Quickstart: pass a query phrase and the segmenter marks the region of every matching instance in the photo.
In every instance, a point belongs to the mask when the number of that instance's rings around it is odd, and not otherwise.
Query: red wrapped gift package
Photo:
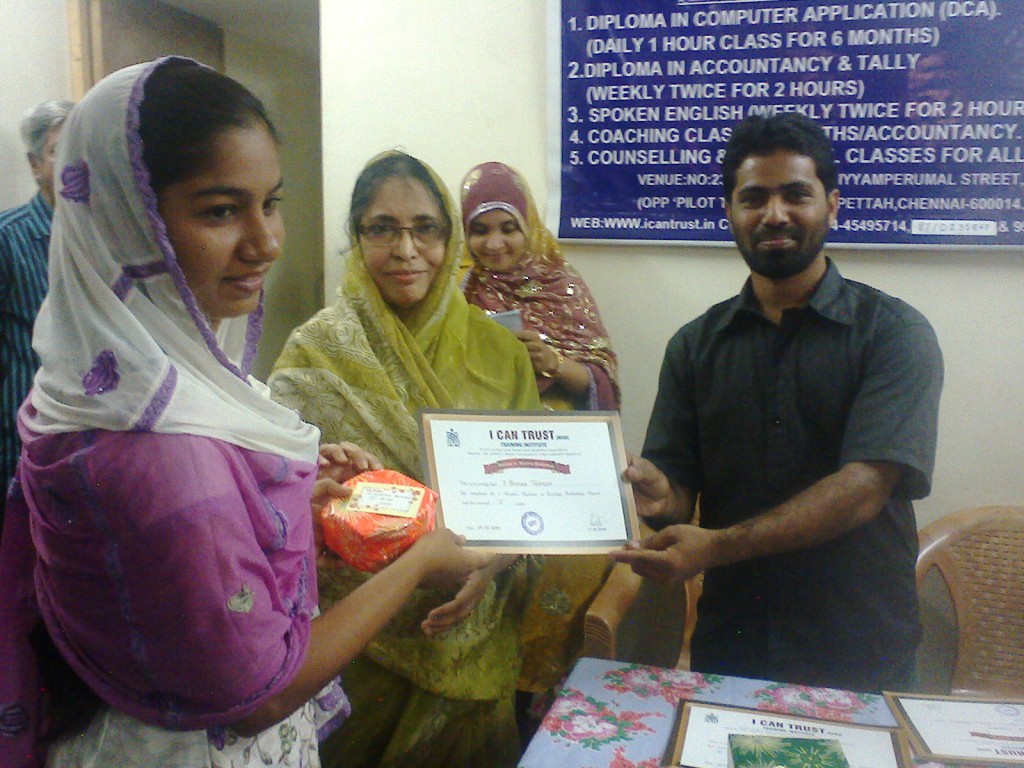
[[[407,476],[392,470],[372,470],[353,477],[343,484],[354,489],[349,500],[333,500],[322,509],[321,516],[325,544],[349,565],[365,572],[378,572],[405,551],[417,540],[435,527],[436,492]]]

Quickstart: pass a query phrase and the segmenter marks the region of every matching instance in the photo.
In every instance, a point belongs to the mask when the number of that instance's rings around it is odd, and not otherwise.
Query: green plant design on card
[[[818,739],[731,734],[729,737],[730,763],[731,768],[850,768],[838,739]]]

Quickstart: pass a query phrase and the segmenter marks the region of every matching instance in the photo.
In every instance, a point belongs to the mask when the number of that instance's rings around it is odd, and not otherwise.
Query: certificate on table
[[[987,699],[885,692],[885,696],[898,722],[905,727],[917,757],[944,763],[961,763],[970,762],[991,765],[1024,766],[1024,699]]]
[[[686,702],[684,707],[671,765],[689,768],[730,768],[729,736],[733,734],[752,737],[749,744],[751,751],[758,748],[757,737],[775,737],[838,740],[850,768],[904,768],[906,757],[905,747],[896,729],[858,725],[781,715],[768,712]],[[774,765],[770,759],[763,764]]]
[[[639,536],[632,489],[621,478],[627,464],[617,412],[474,412],[443,410],[422,410],[420,416],[428,483],[439,493],[438,524],[465,536],[469,546],[502,553],[571,554],[608,552]]]

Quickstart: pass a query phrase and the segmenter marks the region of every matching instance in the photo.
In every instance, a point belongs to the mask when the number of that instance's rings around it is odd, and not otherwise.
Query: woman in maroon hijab
[[[619,409],[620,403],[615,356],[592,294],[578,272],[564,260],[557,241],[541,222],[526,183],[517,171],[499,162],[488,162],[471,169],[462,185],[462,212],[468,252],[473,264],[463,288],[468,301],[491,313],[519,310],[523,329],[517,334],[529,350],[544,404],[552,409],[605,410]]]

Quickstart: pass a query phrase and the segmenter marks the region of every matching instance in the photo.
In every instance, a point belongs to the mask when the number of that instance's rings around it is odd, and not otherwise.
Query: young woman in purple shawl
[[[564,260],[555,237],[543,226],[528,187],[519,173],[503,163],[490,162],[474,167],[463,180],[461,198],[467,253],[472,265],[464,281],[464,293],[469,302],[491,313],[518,311],[523,328],[516,334],[529,351],[544,406],[556,410],[612,410],[621,407],[615,356],[592,294],[578,272]],[[583,614],[609,569],[609,560],[602,556],[551,556],[546,558],[538,586],[524,615],[520,633],[525,657],[517,689],[530,693],[543,693],[555,685],[575,660],[581,646]]]
[[[264,276],[281,252],[284,230],[278,205],[282,186],[275,132],[260,102],[238,83],[190,60],[170,58],[121,70],[95,86],[69,116],[58,155],[60,181],[50,256],[50,289],[33,336],[43,364],[18,418],[23,451],[7,504],[0,559],[0,760],[4,768],[175,766],[319,765],[318,738],[348,712],[337,675],[421,584],[460,584],[482,562],[446,531],[432,532],[361,588],[317,616],[316,538],[310,505],[347,492],[338,483],[380,462],[351,444],[318,447],[319,431],[270,399],[266,387],[248,374],[260,333]]]

